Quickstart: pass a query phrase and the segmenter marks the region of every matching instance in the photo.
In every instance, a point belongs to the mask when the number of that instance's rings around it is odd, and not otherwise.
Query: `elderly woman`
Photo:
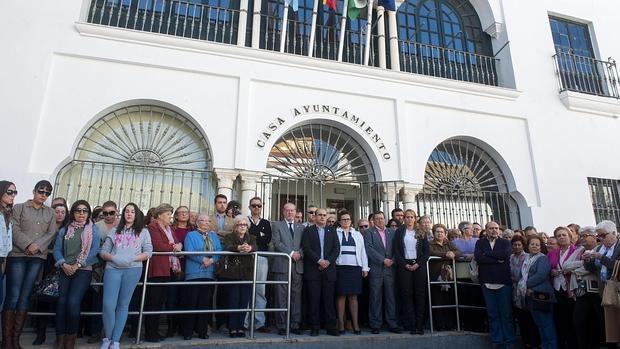
[[[601,284],[599,287],[600,294],[604,291],[605,284],[612,276],[614,265],[620,261],[620,247],[618,243],[618,235],[616,225],[610,221],[602,221],[596,227],[597,235],[602,238],[602,244],[592,252],[585,255],[586,266],[591,270],[596,270],[600,278]],[[620,309],[608,307],[603,307],[605,323],[605,337],[608,347],[613,347],[620,343]]]
[[[411,334],[423,335],[424,317],[426,307],[425,294],[427,286],[426,266],[429,256],[429,244],[426,236],[415,231],[417,217],[415,211],[409,209],[405,211],[404,224],[395,232],[393,240],[393,251],[396,262],[399,281],[405,308],[405,314],[407,314],[406,325],[406,329],[410,330]]]
[[[422,235],[423,232],[427,237],[427,240],[431,241],[434,237],[434,235],[432,229],[433,225],[430,216],[425,215],[421,217],[420,217],[418,221],[418,229]],[[447,237],[447,231],[445,231],[446,239]]]
[[[223,281],[247,281],[252,280],[253,276],[254,258],[250,253],[257,250],[256,237],[248,233],[249,222],[246,217],[240,215],[234,218],[234,228],[232,233],[225,236],[223,241],[224,249],[228,251],[241,253],[241,256],[227,256],[219,263],[225,263],[226,268],[218,268],[223,271],[219,273],[218,278]],[[225,287],[228,298],[228,305],[230,309],[244,309],[248,307],[248,303],[251,295],[251,285],[245,284],[230,284]],[[245,312],[237,312],[229,314],[229,335],[231,338],[236,337],[245,337],[243,326],[244,320],[246,316]]]
[[[528,238],[527,243],[529,254],[523,263],[521,271],[522,276],[517,288],[517,293],[526,299],[527,310],[528,308],[540,333],[541,345],[542,349],[553,349],[557,348],[556,335],[553,318],[552,307],[554,300],[554,291],[550,283],[548,276],[551,269],[547,257],[541,252],[542,240],[538,235],[533,235]]]
[[[466,279],[461,281],[471,282],[469,271],[469,264],[463,262],[470,262],[474,257],[474,253],[476,244],[480,239],[473,236],[472,226],[472,222],[463,221],[457,226],[462,236],[453,241],[455,245],[461,254],[460,260],[455,271],[455,277],[458,279]],[[480,286],[476,285],[463,285],[458,288],[459,294],[458,296],[460,304],[474,306],[484,306],[484,302]],[[466,308],[461,311],[461,318],[465,330],[469,330],[479,332],[485,332],[484,322],[481,318],[481,313],[479,310]]]
[[[511,240],[512,248],[513,252],[510,258],[510,264],[513,293],[513,315],[518,321],[523,344],[525,348],[531,348],[540,346],[540,338],[530,312],[526,308],[525,299],[524,295],[520,295],[517,291],[519,282],[522,278],[522,267],[525,260],[529,254],[525,250],[526,241],[521,235],[515,235]]]
[[[56,261],[56,267],[61,269],[59,280],[59,295],[56,310],[56,318],[57,348],[73,349],[79,328],[80,310],[82,300],[89,286],[92,275],[92,265],[98,261],[97,256],[100,249],[100,239],[98,227],[90,221],[91,209],[89,203],[84,200],[78,200],[71,207],[69,224],[58,232],[54,247],[54,257]]]
[[[175,235],[171,227],[171,219],[173,212],[173,208],[170,204],[163,203],[154,209],[152,213],[154,220],[147,226],[153,247],[153,252],[182,252],[183,245]],[[174,255],[156,255],[151,258],[148,273],[148,283],[161,283],[173,281],[176,274],[181,273],[181,263],[178,257]],[[145,307],[148,310],[161,310],[166,301],[167,295],[166,287],[162,286],[152,286],[147,288],[147,297]],[[151,342],[158,342],[165,338],[158,333],[159,320],[159,315],[151,315],[146,317],[145,322],[145,340]]]
[[[557,302],[554,312],[557,332],[557,340],[558,348],[576,348],[577,342],[573,321],[574,301],[570,286],[570,281],[573,268],[572,262],[579,260],[582,250],[571,243],[571,231],[566,227],[557,227],[554,231],[554,236],[557,240],[559,248],[549,251],[548,256],[548,260],[551,267],[550,275],[553,285]]]
[[[448,240],[446,232],[447,228],[442,224],[434,224],[431,229],[433,233],[433,238],[429,243],[430,256],[440,257],[444,260],[432,260],[429,264],[429,273],[431,281],[454,281],[454,271],[452,268],[452,260],[459,257],[460,253],[454,244]],[[446,305],[455,304],[454,295],[454,291],[451,285],[431,285],[431,291],[432,299],[436,305]],[[435,309],[433,318],[435,321],[437,330],[451,330],[455,328],[455,318],[453,309]]]
[[[352,218],[348,211],[340,211],[339,218],[340,227],[337,228],[337,234],[340,241],[340,253],[336,261],[337,276],[336,289],[337,299],[336,297],[338,324],[340,333],[344,334],[345,330],[344,326],[345,312],[345,301],[347,301],[354,333],[359,336],[361,332],[358,321],[358,301],[357,297],[362,291],[362,279],[368,276],[369,267],[364,243],[364,239],[361,233],[352,228]]]
[[[197,224],[196,230],[189,232],[186,237],[184,243],[184,249],[189,252],[202,251],[208,252],[221,251],[222,247],[216,233],[211,227],[211,218],[207,215],[203,213],[198,215],[196,222]],[[215,263],[220,259],[220,255],[185,255],[186,261],[185,280],[194,282],[209,281],[215,281]],[[195,286],[189,286],[185,295],[184,304],[184,309],[208,310],[213,308],[213,299],[214,285],[197,285]],[[183,335],[185,340],[191,340],[195,328],[199,338],[204,339],[209,338],[207,331],[209,314],[188,314],[183,321]]]
[[[102,259],[106,261],[103,282],[103,324],[105,336],[102,341],[101,349],[119,349],[121,335],[127,319],[129,305],[133,293],[141,276],[143,267],[142,262],[151,257],[152,253],[152,245],[150,235],[144,225],[144,215],[137,205],[129,202],[122,210],[121,217],[117,228],[106,236],[100,255]]]

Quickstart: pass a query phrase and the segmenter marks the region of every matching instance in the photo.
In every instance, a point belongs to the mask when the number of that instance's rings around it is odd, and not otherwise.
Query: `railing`
[[[168,0],[92,0],[88,17],[88,22],[90,23],[150,32],[229,44],[236,44],[239,19],[239,11],[237,10],[182,1]]]
[[[478,54],[414,42],[399,40],[401,66],[401,70],[412,73],[470,82],[488,85],[497,86],[498,82],[496,70],[496,66],[499,60],[495,58]]]
[[[130,315],[138,315],[138,325],[135,344],[140,344],[140,338],[143,319],[144,315],[175,314],[208,314],[242,312],[250,312],[249,338],[254,340],[254,332],[255,312],[286,312],[286,331],[285,338],[290,339],[290,306],[291,292],[290,288],[291,280],[292,260],[291,256],[285,253],[259,251],[251,253],[241,253],[222,251],[187,251],[183,252],[153,252],[153,256],[162,255],[173,255],[177,256],[192,255],[208,256],[213,255],[220,255],[225,256],[229,255],[244,256],[252,255],[254,258],[253,279],[248,281],[189,281],[167,282],[158,283],[152,282],[148,282],[147,277],[151,259],[147,259],[145,264],[143,281],[137,285],[142,287],[140,306],[139,311],[132,311],[127,313]],[[248,308],[242,309],[222,309],[200,310],[170,310],[148,311],[143,310],[146,297],[147,286],[155,287],[170,286],[185,286],[187,285],[191,286],[200,285],[252,285],[251,300]],[[288,281],[257,281],[257,260],[258,256],[264,256],[283,257],[288,259]],[[256,284],[283,284],[287,285],[287,308],[272,308],[256,309]],[[42,312],[31,312],[28,314],[36,316],[54,316],[56,313]],[[102,312],[81,312],[80,315],[91,316],[101,316]],[[91,283],[91,285],[99,286],[103,286],[103,283]]]
[[[620,98],[619,89],[618,85],[620,81],[616,65],[616,61],[610,57],[607,61],[598,60],[590,57],[576,55],[565,52],[557,52],[553,57],[555,64],[558,80],[560,92],[566,91],[566,90],[606,97]]]

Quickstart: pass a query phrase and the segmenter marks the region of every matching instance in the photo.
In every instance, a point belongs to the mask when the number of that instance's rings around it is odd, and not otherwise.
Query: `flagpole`
[[[288,4],[287,0],[284,0],[284,9],[282,23],[281,39],[280,46],[280,52],[285,52],[285,47],[287,34],[288,14]]]
[[[368,65],[369,61],[370,49],[371,31],[372,27],[372,18],[373,0],[369,0],[368,3],[368,13],[366,29],[365,51],[364,56],[364,65]]]
[[[340,30],[339,44],[338,53],[338,61],[341,62],[342,60],[343,54],[344,42],[346,30],[346,24],[348,13],[348,0],[344,0],[343,10],[342,14]]]
[[[316,29],[317,20],[318,4],[320,0],[314,0],[313,10],[312,17],[311,31],[309,41],[308,47],[308,51],[307,55],[310,57],[314,56],[313,55],[314,45]]]

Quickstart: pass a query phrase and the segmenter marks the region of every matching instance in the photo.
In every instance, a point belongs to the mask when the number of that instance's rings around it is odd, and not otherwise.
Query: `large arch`
[[[111,199],[121,205],[135,201],[143,210],[166,201],[175,205],[187,205],[194,209],[206,208],[215,190],[213,183],[211,150],[203,129],[190,117],[180,109],[163,102],[148,100],[135,100],[118,103],[100,112],[86,125],[76,140],[71,157],[56,173],[55,195],[64,197],[69,200],[86,199],[94,206]]]

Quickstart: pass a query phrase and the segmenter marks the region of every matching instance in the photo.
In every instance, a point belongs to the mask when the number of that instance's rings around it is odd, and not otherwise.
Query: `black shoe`
[[[209,335],[205,333],[204,334],[200,334],[199,333],[198,338],[203,339],[209,339]]]
[[[42,345],[45,341],[46,340],[46,336],[45,333],[38,333],[37,336],[33,342],[32,345],[39,346],[37,345]]]
[[[339,334],[341,335],[345,335],[346,331],[345,333],[345,330],[339,330]]]
[[[354,333],[356,335],[361,335],[361,330],[357,329],[359,330],[354,330],[353,334]]]
[[[192,338],[192,336],[191,335],[190,335],[183,336],[183,339],[186,340],[191,340]]]
[[[377,328],[372,328],[371,331],[372,334],[379,334],[380,332],[381,331]]]
[[[92,335],[88,338],[87,343],[91,344],[96,343],[102,342],[100,341],[102,340],[101,337],[98,335]]]
[[[424,335],[424,330],[422,328],[418,328],[417,330],[416,328],[415,334],[418,335]]]
[[[402,333],[402,329],[398,327],[393,327],[395,328],[390,328],[390,332],[397,334],[401,334]]]
[[[284,329],[278,329],[278,332],[277,332],[279,336],[283,336],[286,335],[286,330]]]
[[[237,332],[235,331],[230,331],[229,333],[229,337],[232,338],[236,338],[237,336]]]
[[[238,331],[236,337],[241,338],[245,338],[246,336],[244,331]]]
[[[159,336],[157,335],[155,336],[145,336],[144,340],[148,342],[155,343],[159,343],[161,340]]]
[[[310,336],[318,336],[319,334],[319,330],[315,329],[312,329],[310,333]]]
[[[338,330],[334,329],[329,329],[328,331],[327,329],[327,334],[333,336],[340,336],[340,332]]]
[[[296,329],[291,329],[290,332],[297,335],[301,335],[302,334],[302,330],[298,328],[294,328]]]

